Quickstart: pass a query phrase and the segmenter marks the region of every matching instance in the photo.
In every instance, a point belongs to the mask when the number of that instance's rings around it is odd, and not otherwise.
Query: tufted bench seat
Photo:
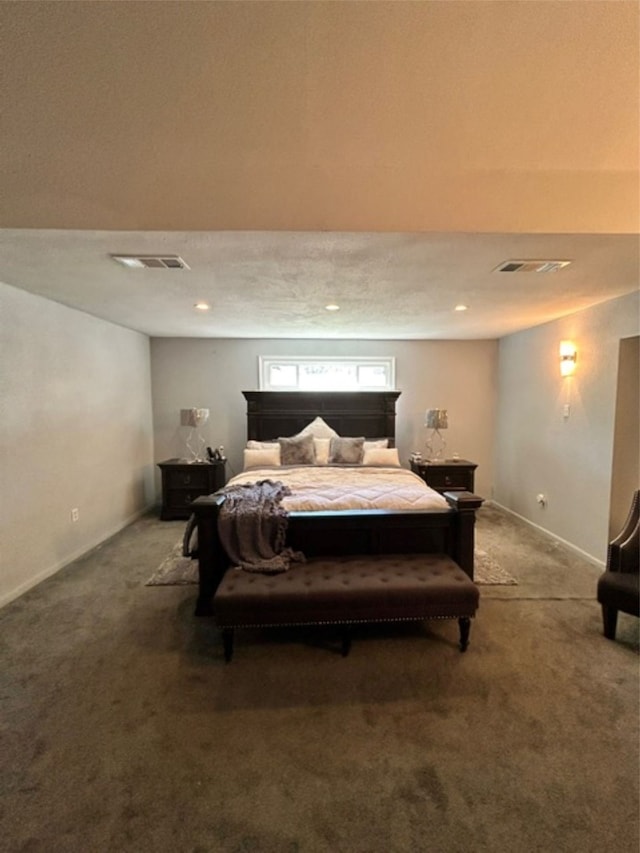
[[[376,554],[370,555],[314,558],[283,573],[274,575],[257,574],[231,568],[225,573],[214,597],[215,623],[222,628],[226,661],[232,658],[234,628],[335,624],[342,625],[342,655],[348,654],[351,643],[349,625],[359,623],[455,618],[459,621],[461,651],[467,649],[471,618],[475,615],[479,601],[479,588],[450,557],[440,554]]]

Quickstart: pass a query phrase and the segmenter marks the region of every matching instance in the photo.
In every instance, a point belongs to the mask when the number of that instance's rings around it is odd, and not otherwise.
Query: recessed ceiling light
[[[210,308],[209,304],[208,304],[204,302],[199,302],[194,305],[194,306],[197,310],[204,311],[208,311]]]
[[[338,311],[341,307],[334,303],[332,303],[325,306],[325,310],[330,311]]]
[[[456,305],[454,310],[458,312],[462,312],[468,310],[468,306],[464,304],[460,304]]]

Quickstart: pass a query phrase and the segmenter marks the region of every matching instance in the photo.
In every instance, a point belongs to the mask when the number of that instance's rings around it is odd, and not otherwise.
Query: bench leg
[[[225,628],[222,630],[222,634],[225,662],[230,662],[233,654],[234,632],[233,628]]]
[[[342,635],[341,653],[343,657],[346,657],[349,653],[351,646],[351,627],[347,625],[342,628]]]
[[[469,617],[463,617],[458,620],[459,624],[460,638],[460,649],[462,653],[467,649],[469,642],[470,627],[471,621]]]

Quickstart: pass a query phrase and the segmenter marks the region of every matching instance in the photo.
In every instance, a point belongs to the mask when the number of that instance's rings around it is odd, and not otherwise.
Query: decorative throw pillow
[[[371,448],[367,449],[365,444],[363,459],[363,465],[376,466],[384,466],[401,467],[397,448]]]
[[[320,417],[316,417],[313,421],[303,428],[298,435],[311,435],[317,438],[330,438],[338,435],[338,433],[332,428]]]
[[[330,438],[314,438],[314,440],[316,459],[316,465],[325,465],[329,463]]]
[[[365,440],[364,445],[364,450],[373,449],[378,448],[382,449],[384,448],[388,448],[388,439],[378,439],[374,440]]]
[[[271,441],[264,441],[248,440],[246,446],[247,449],[258,450],[268,450],[279,449],[279,444],[277,440]]]
[[[314,439],[312,435],[299,435],[291,437],[283,437],[278,439],[280,449],[281,465],[298,465],[315,464],[315,452]]]
[[[276,443],[273,449],[244,449],[244,470],[251,468],[269,466],[281,466],[281,457],[280,446]]]
[[[348,464],[361,464],[363,457],[364,441],[364,437],[333,437],[330,442],[329,463]]]

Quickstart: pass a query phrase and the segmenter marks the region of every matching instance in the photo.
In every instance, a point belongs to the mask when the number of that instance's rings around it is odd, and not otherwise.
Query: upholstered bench
[[[438,554],[376,554],[310,559],[307,563],[296,564],[287,572],[274,575],[259,574],[231,568],[224,575],[215,595],[213,605],[215,622],[222,629],[225,659],[231,661],[235,628],[334,624],[342,626],[342,655],[348,655],[351,643],[350,625],[361,623],[439,619],[459,619],[460,651],[465,651],[469,642],[470,620],[475,614],[479,603],[479,588],[449,556]]]

